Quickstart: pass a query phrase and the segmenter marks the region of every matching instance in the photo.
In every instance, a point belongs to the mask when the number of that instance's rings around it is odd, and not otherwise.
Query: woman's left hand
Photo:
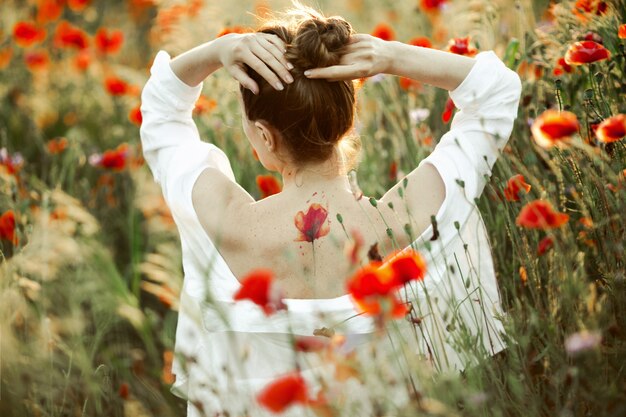
[[[281,79],[287,83],[293,82],[293,78],[288,71],[294,67],[284,58],[285,46],[282,40],[277,35],[258,33],[234,34],[229,34],[216,39],[215,46],[219,48],[218,57],[223,66],[240,84],[249,89],[257,95],[260,89],[257,84],[245,71],[244,64],[249,66],[272,85],[275,89],[280,90],[284,89]]]

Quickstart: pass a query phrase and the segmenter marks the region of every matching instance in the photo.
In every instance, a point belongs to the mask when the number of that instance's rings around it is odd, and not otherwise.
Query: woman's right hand
[[[288,83],[294,82],[289,70],[294,67],[284,58],[285,46],[282,40],[277,35],[258,33],[234,34],[229,34],[216,39],[213,43],[218,49],[218,57],[223,67],[243,86],[258,95],[259,89],[257,84],[245,71],[244,64],[249,66],[272,85],[275,89],[280,90],[284,88],[281,79]]]
[[[370,35],[364,34],[356,34],[351,37],[345,53],[342,57],[339,64],[332,66],[307,70],[304,74],[309,78],[316,79],[327,79],[331,81],[350,80],[366,77],[388,72],[392,57],[390,53],[392,43]]]

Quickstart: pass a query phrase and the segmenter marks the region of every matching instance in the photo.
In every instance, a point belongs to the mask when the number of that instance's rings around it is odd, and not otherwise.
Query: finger
[[[227,66],[227,70],[231,76],[237,80],[241,85],[250,90],[255,94],[259,94],[259,88],[255,81],[250,77],[248,75],[239,65],[232,65],[228,67]]]
[[[253,52],[263,61],[277,74],[286,82],[289,83],[293,82],[293,78],[289,71],[289,67],[290,65],[285,58],[283,53],[273,44],[268,41],[262,40],[259,43],[259,49],[254,49]]]
[[[286,53],[286,47],[284,42],[277,35],[269,34],[264,34],[263,38],[270,42],[271,43],[284,53],[285,51]]]
[[[283,90],[284,86],[283,85],[276,74],[268,67],[264,61],[259,58],[256,54],[249,50],[245,55],[242,60],[262,77],[271,85],[278,90]],[[269,55],[272,55],[264,51]],[[272,59],[276,59],[272,56]]]

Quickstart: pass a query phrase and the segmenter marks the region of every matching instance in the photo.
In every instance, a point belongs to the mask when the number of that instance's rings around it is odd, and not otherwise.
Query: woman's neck
[[[308,164],[304,166],[299,166],[286,164],[280,172],[283,180],[283,191],[292,192],[304,192],[325,190],[329,188],[350,190],[350,186],[348,178],[345,172],[344,167],[332,158],[319,164]]]

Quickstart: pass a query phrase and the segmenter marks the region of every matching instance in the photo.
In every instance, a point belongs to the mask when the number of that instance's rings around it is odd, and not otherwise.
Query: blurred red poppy
[[[605,47],[598,43],[593,41],[580,41],[572,44],[568,49],[565,56],[565,63],[572,65],[581,65],[599,61],[609,59],[611,55],[609,51]]]
[[[504,190],[504,194],[505,198],[509,201],[520,201],[519,195],[520,191],[524,190],[526,194],[531,190],[531,186],[525,182],[524,175],[518,174],[511,177],[507,182],[507,184]]]
[[[399,84],[402,89],[405,90],[419,89],[422,85],[420,82],[407,77],[399,77]]]
[[[20,21],[14,25],[13,34],[16,44],[21,47],[28,47],[36,43],[40,42],[44,40],[46,36],[46,30],[37,26],[37,25],[31,22],[24,21]]]
[[[91,54],[88,49],[84,49],[80,51],[79,51],[74,58],[73,63],[74,67],[81,71],[83,71],[87,70],[91,62]]]
[[[124,38],[123,32],[120,30],[111,30],[104,28],[100,28],[97,32],[94,39],[96,47],[101,54],[113,54],[118,53],[122,45]]]
[[[19,242],[16,231],[16,226],[15,214],[13,210],[8,210],[3,213],[0,217],[0,239],[5,240],[10,242],[14,245],[17,245]]]
[[[258,403],[264,407],[275,413],[281,413],[293,405],[298,404],[306,404],[308,401],[308,390],[306,382],[299,372],[294,372],[289,374],[282,376],[271,382],[267,385],[258,393],[256,398]]]
[[[407,250],[389,258],[386,262],[386,267],[389,268],[393,275],[393,280],[400,286],[412,281],[420,281],[424,279],[426,271],[426,264],[423,258],[419,252],[412,250]]]
[[[397,289],[401,286],[400,280],[395,278],[395,275],[391,269],[383,267],[380,262],[372,262],[358,271],[347,281],[347,291],[360,312],[370,316],[401,318],[405,316],[408,310],[405,305],[400,302],[397,295]]]
[[[168,385],[172,384],[176,381],[176,377],[172,372],[172,366],[174,358],[174,353],[170,350],[165,350],[163,353],[163,366],[161,378],[162,382]]]
[[[122,382],[119,387],[118,391],[118,395],[123,399],[125,400],[128,399],[130,393],[130,389],[128,383],[124,382]]]
[[[408,44],[415,46],[423,47],[428,48],[432,48],[432,44],[430,40],[426,37],[416,37],[409,40]]]
[[[371,35],[377,37],[386,41],[390,41],[395,39],[395,33],[391,27],[385,23],[379,23],[372,31]]]
[[[235,26],[226,27],[221,30],[217,35],[216,37],[220,37],[229,34],[233,33],[237,33],[240,34],[249,32],[250,30],[242,26],[239,26],[235,25]]]
[[[448,98],[446,102],[444,110],[442,114],[442,120],[444,123],[448,123],[452,117],[453,113],[455,109],[455,105],[452,99]]]
[[[261,307],[266,315],[270,315],[279,310],[287,309],[282,300],[282,296],[278,287],[274,281],[274,273],[270,269],[256,269],[249,273],[240,280],[241,286],[232,298],[236,301],[243,300],[249,300]]]
[[[37,51],[29,51],[25,53],[24,57],[24,61],[27,68],[32,71],[37,71],[41,70],[46,69],[50,62],[49,56],[46,50],[39,50]]]
[[[194,114],[199,115],[211,112],[213,110],[217,107],[217,101],[213,99],[210,99],[203,95],[200,95],[198,99],[195,104],[193,111]]]
[[[470,36],[463,38],[454,38],[450,40],[447,47],[447,51],[457,54],[461,55],[470,56],[470,57],[476,55],[477,49],[470,45],[469,40],[470,42]]]
[[[533,229],[547,229],[559,227],[568,222],[569,218],[569,215],[556,211],[549,202],[542,200],[535,200],[525,205],[520,212],[516,220],[516,225]]]
[[[626,136],[626,114],[619,114],[606,119],[600,123],[595,131],[596,136],[600,142],[607,143],[617,142]]]
[[[623,24],[619,26],[618,31],[618,37],[621,39],[626,39],[626,24]]]
[[[577,0],[572,11],[581,21],[586,22],[589,18],[585,14],[594,14],[598,16],[603,14],[608,11],[608,5],[605,1],[597,0]]]
[[[130,91],[129,86],[125,81],[121,79],[114,76],[105,78],[105,88],[108,93],[113,96],[121,96],[126,94]]]
[[[396,160],[392,160],[389,166],[388,174],[389,178],[392,182],[397,180],[398,170],[398,165]]]
[[[75,12],[79,12],[85,9],[90,2],[92,0],[67,0],[67,4],[70,9]]]
[[[89,43],[88,37],[83,30],[72,25],[66,21],[62,21],[57,27],[55,32],[54,43],[56,47],[64,48],[86,49]]]
[[[421,9],[427,12],[434,12],[439,11],[442,6],[448,1],[446,0],[420,0]]]
[[[10,46],[8,46],[0,50],[0,70],[6,68],[10,64],[13,54],[13,48]]]
[[[120,171],[126,168],[128,160],[128,144],[125,143],[120,145],[115,149],[107,150],[102,154],[92,155],[89,160],[90,164],[114,171]]]
[[[305,215],[304,211],[299,211],[294,218],[295,225],[299,232],[299,236],[294,241],[301,241],[312,242],[315,240],[327,235],[330,231],[330,226],[327,219],[328,213],[327,209],[317,203],[313,203],[309,207]]]
[[[69,145],[69,141],[64,137],[59,137],[61,138],[51,139],[51,140],[47,142],[46,147],[49,153],[54,155],[55,154],[59,154],[63,152],[68,146]]]
[[[539,242],[537,250],[537,256],[541,256],[547,252],[547,251],[553,247],[554,243],[553,238],[549,236],[546,236]]]
[[[43,24],[50,22],[56,21],[60,17],[63,10],[63,1],[59,0],[38,0],[37,15],[36,19],[38,23]]]
[[[17,152],[11,155],[7,152],[6,148],[0,148],[0,167],[3,167],[0,171],[5,170],[8,174],[12,175],[16,175],[21,169],[24,163],[24,160],[21,154]]]
[[[555,67],[553,70],[553,75],[558,76],[562,75],[564,73],[570,73],[574,70],[573,69],[569,64],[568,65],[564,58],[559,58]]]
[[[578,132],[579,128],[579,124],[575,114],[567,111],[546,110],[534,121],[531,127],[532,134],[537,144],[545,148],[549,148],[556,145],[560,146],[570,139],[572,135]]]
[[[306,353],[311,352],[318,352],[323,350],[330,345],[330,339],[326,337],[314,336],[304,336],[294,335],[294,350],[298,352],[302,352]]]
[[[256,175],[256,183],[261,193],[261,199],[265,198],[278,193],[283,189],[279,181],[272,175]]]
[[[128,116],[130,121],[134,124],[138,126],[141,126],[142,120],[142,114],[140,109],[140,105],[138,105],[131,109]]]

